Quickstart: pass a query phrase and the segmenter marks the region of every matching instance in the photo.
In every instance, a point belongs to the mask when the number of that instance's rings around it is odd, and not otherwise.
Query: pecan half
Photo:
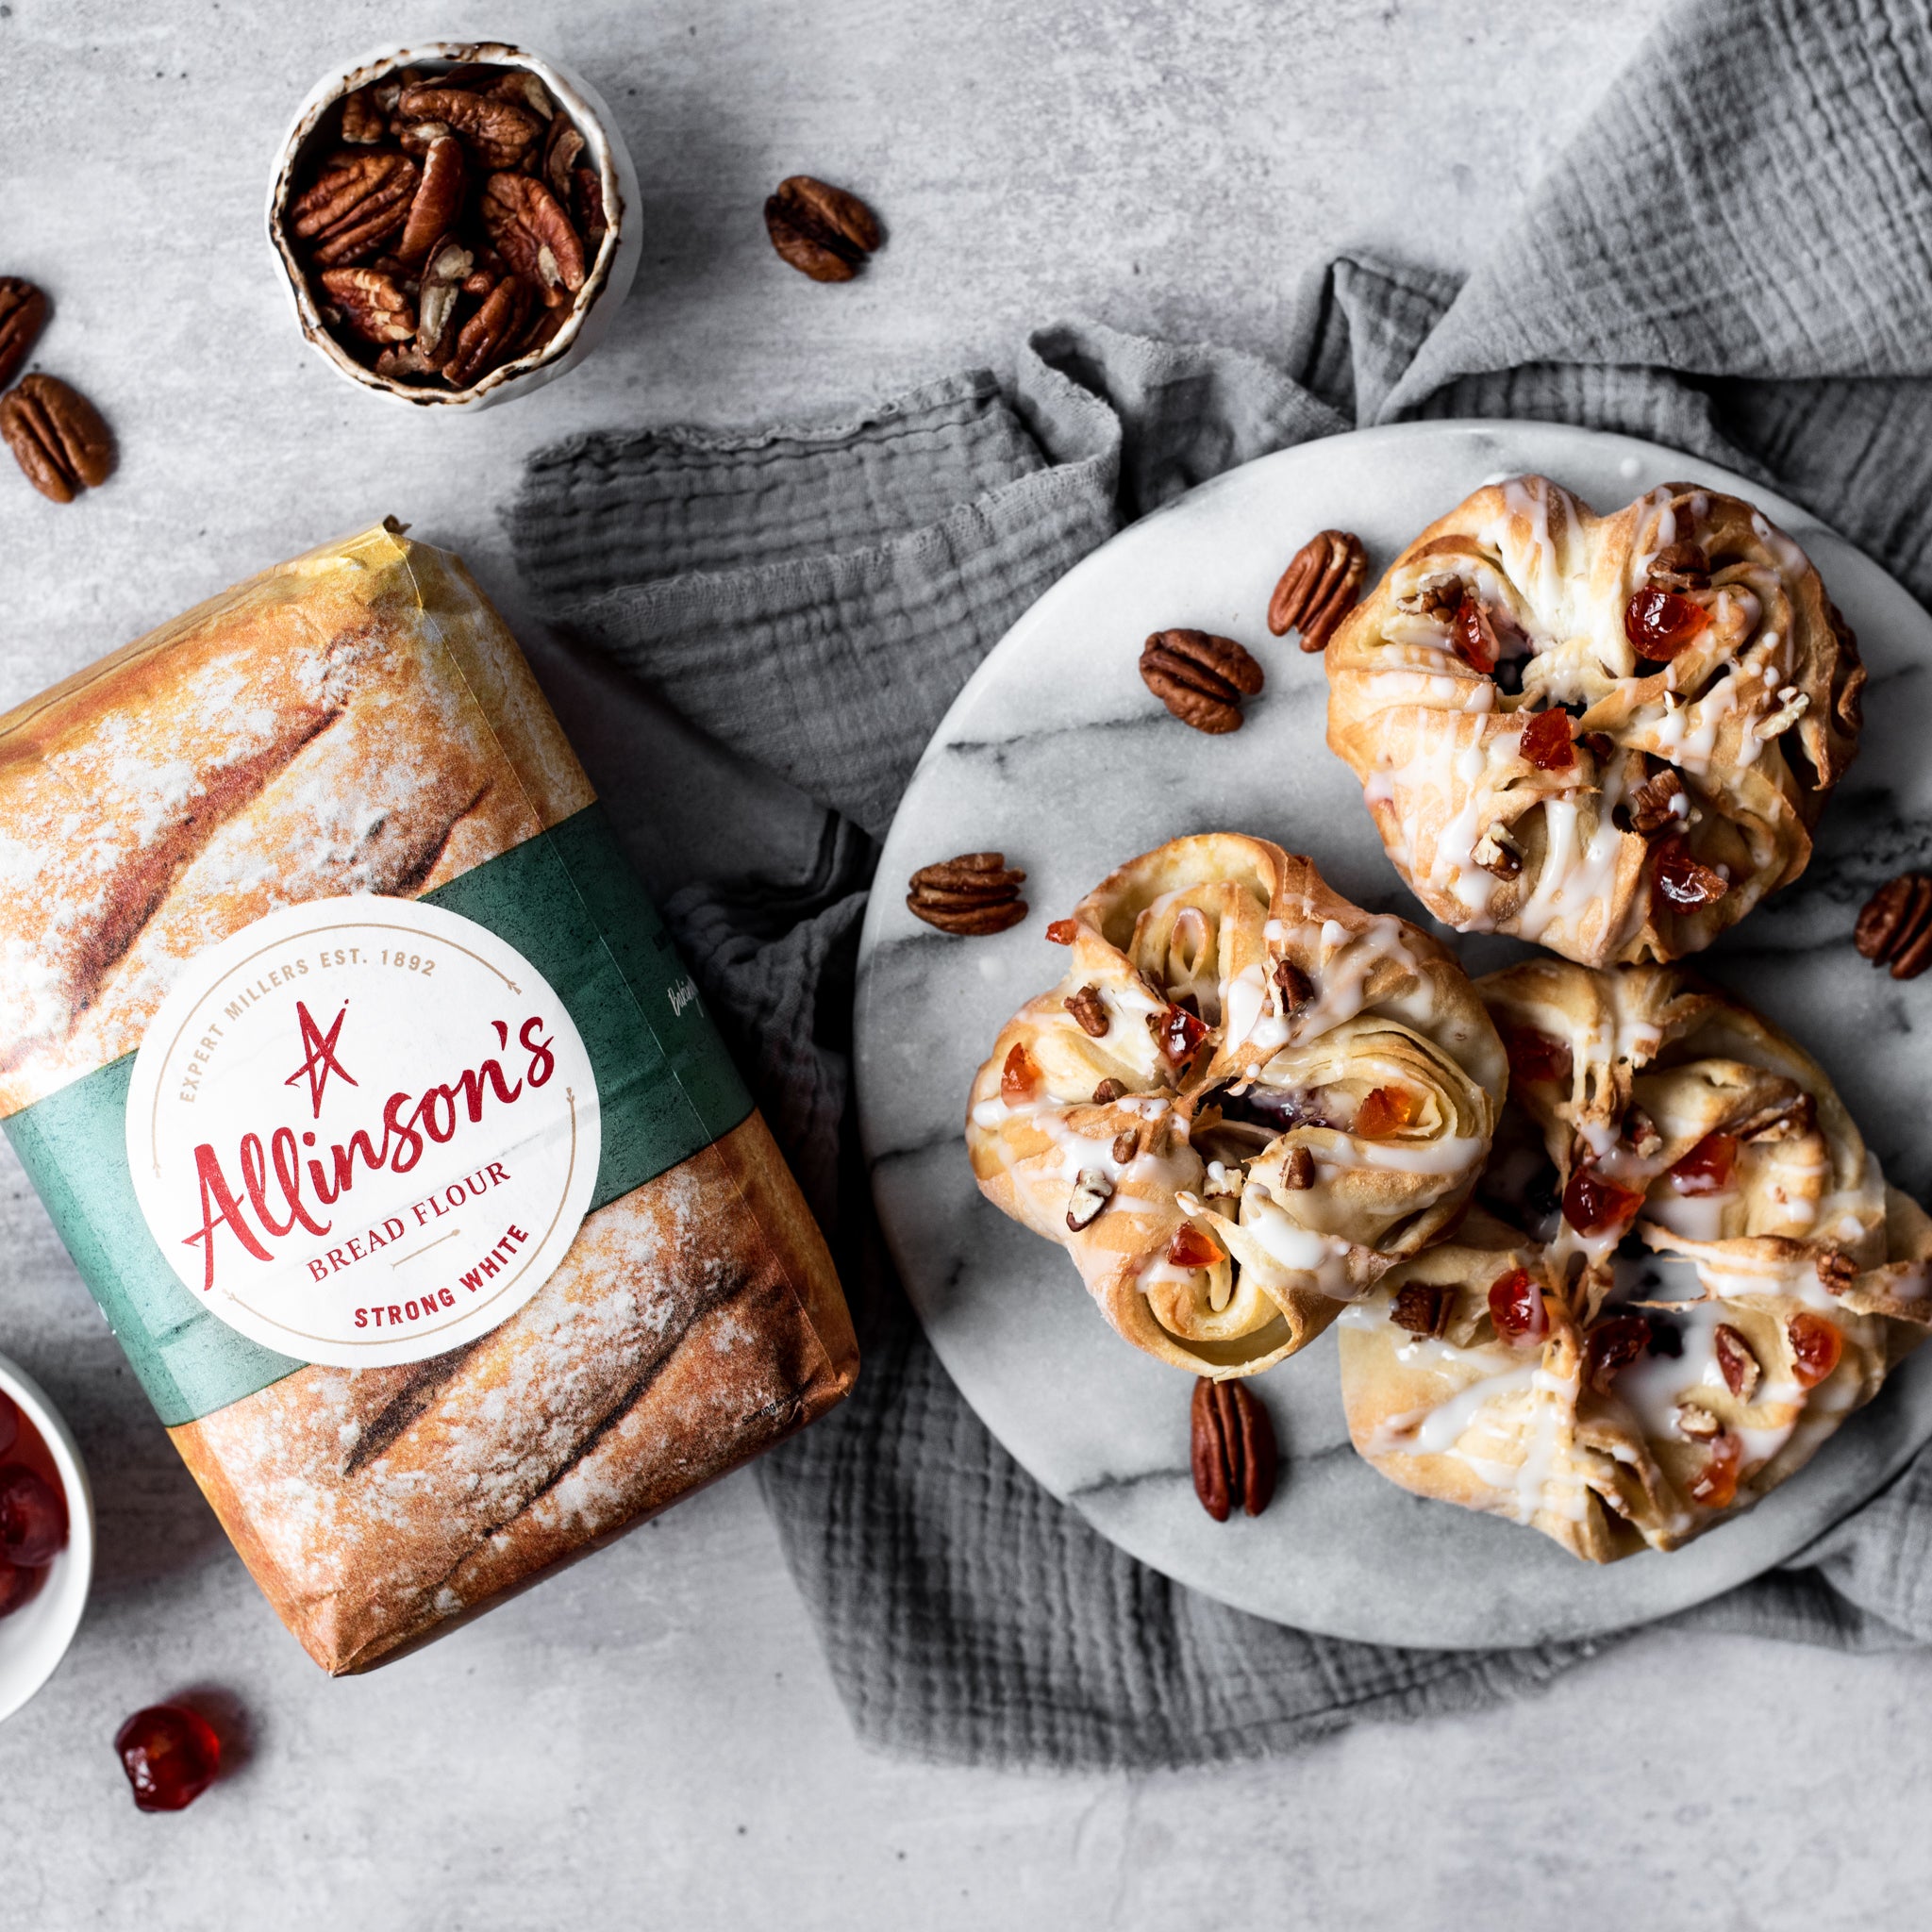
[[[491,171],[514,169],[543,133],[543,123],[525,107],[496,95],[474,92],[461,88],[428,84],[405,89],[398,101],[398,111],[406,122],[439,121],[453,128],[481,166]]]
[[[958,936],[987,936],[1008,929],[1024,920],[1028,909],[1018,890],[1026,877],[1024,871],[1008,868],[1002,852],[976,852],[924,867],[912,874],[906,903],[914,915],[938,929]]]
[[[352,92],[343,98],[340,131],[341,140],[349,145],[371,145],[384,139],[388,131],[389,110],[377,100],[377,90],[372,86]]]
[[[1683,824],[1688,819],[1690,801],[1682,777],[1674,768],[1668,767],[1653,774],[1630,793],[1625,806],[1630,830],[1647,838],[1667,825]],[[1676,807],[1680,798],[1683,802],[1682,812]]]
[[[1265,680],[1260,664],[1237,641],[1189,627],[1158,632],[1147,638],[1139,667],[1144,683],[1176,719],[1204,733],[1218,735],[1237,730],[1243,720],[1239,699],[1259,693]]]
[[[48,307],[44,293],[30,281],[15,276],[0,276],[0,389],[5,389],[25,359],[45,321]]]
[[[1749,1342],[1740,1331],[1729,1324],[1718,1324],[1713,1332],[1713,1349],[1716,1362],[1729,1393],[1742,1401],[1749,1401],[1761,1376],[1761,1367]]]
[[[1680,593],[1707,589],[1710,582],[1710,569],[1707,555],[1702,546],[1694,541],[1679,541],[1661,548],[1653,558],[1647,572],[1648,581],[1653,587]]]
[[[1112,1195],[1114,1184],[1100,1169],[1081,1170],[1071,1192],[1065,1218],[1069,1230],[1077,1232],[1087,1226],[1097,1217]]]
[[[1272,976],[1277,994],[1277,1012],[1283,1019],[1291,1017],[1315,998],[1315,989],[1307,974],[1291,959],[1283,958],[1276,962]]]
[[[114,456],[112,440],[99,414],[85,397],[57,377],[35,372],[0,401],[0,433],[25,475],[41,493],[58,503],[70,503],[83,489],[100,486],[112,472]]]
[[[431,142],[424,158],[422,173],[394,252],[402,262],[412,267],[425,261],[431,247],[454,228],[461,208],[467,172],[462,145],[456,138],[447,135]]]
[[[592,255],[598,250],[608,230],[608,220],[604,205],[600,176],[594,169],[580,165],[575,170],[572,199],[575,220]]]
[[[420,169],[408,156],[385,151],[344,153],[332,158],[313,186],[290,208],[290,227],[297,238],[313,242],[314,261],[324,269],[373,257],[405,225],[416,190]]]
[[[481,205],[482,221],[491,242],[518,275],[541,290],[545,306],[558,307],[584,285],[585,262],[582,245],[560,203],[541,180],[518,174],[496,173],[485,184]]]
[[[883,238],[875,215],[859,197],[808,175],[794,175],[784,180],[764,204],[764,220],[773,247],[787,263],[818,282],[843,282],[854,278],[868,255],[879,248]]]
[[[1894,980],[1915,977],[1932,964],[1932,875],[1915,870],[1897,876],[1878,889],[1859,912],[1854,934],[1856,949],[1874,965],[1889,964]]]
[[[1409,1283],[1397,1290],[1390,1313],[1391,1323],[1417,1336],[1439,1338],[1444,1331],[1456,1299],[1454,1287],[1444,1284]]]
[[[512,69],[498,75],[485,92],[497,97],[510,101],[525,108],[546,124],[558,116],[556,107],[541,77],[526,69]]]
[[[1523,870],[1523,859],[1506,826],[1498,820],[1490,824],[1482,838],[1472,847],[1472,858],[1476,865],[1499,879],[1507,882],[1519,876]]]
[[[1268,608],[1267,622],[1271,633],[1278,637],[1297,628],[1303,652],[1320,652],[1357,601],[1366,574],[1366,555],[1360,540],[1352,533],[1331,529],[1321,532],[1297,552],[1278,582]]]
[[[1236,1500],[1250,1518],[1260,1515],[1272,1498],[1277,1479],[1278,1457],[1274,1428],[1267,1411],[1242,1382],[1198,1378],[1191,1403],[1191,1467],[1195,1491],[1205,1509],[1216,1522],[1227,1522]]]
[[[1097,1084],[1092,1095],[1093,1103],[1103,1105],[1109,1104],[1121,1098],[1126,1091],[1123,1082],[1115,1078],[1105,1078]]]
[[[528,321],[535,292],[519,276],[508,275],[495,284],[459,331],[454,352],[442,370],[445,380],[458,389],[469,387],[491,369],[511,358],[518,339]]]
[[[1089,984],[1062,1001],[1064,1008],[1075,1020],[1085,1033],[1093,1038],[1105,1037],[1110,1029],[1110,1018],[1096,985]]]
[[[417,321],[414,305],[391,275],[370,267],[328,269],[319,278],[341,322],[369,342],[385,343],[407,341],[416,334]]]
[[[1829,1293],[1841,1294],[1851,1288],[1860,1271],[1855,1258],[1841,1249],[1826,1248],[1816,1258],[1815,1269],[1821,1283]]]
[[[541,175],[559,201],[567,203],[571,198],[574,172],[586,145],[583,137],[566,117],[559,115],[552,119],[543,145],[540,169]]]
[[[453,239],[445,238],[430,247],[419,289],[416,350],[425,366],[439,372],[457,348],[455,323],[461,288],[474,268],[474,254]]]
[[[1676,1405],[1675,1419],[1679,1433],[1691,1441],[1709,1441],[1721,1432],[1722,1424],[1718,1417],[1707,1407],[1687,1397]]]

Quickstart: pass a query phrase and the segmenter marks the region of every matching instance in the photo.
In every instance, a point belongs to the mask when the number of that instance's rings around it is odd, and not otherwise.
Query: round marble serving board
[[[1007,1017],[1063,970],[1043,930],[1120,862],[1174,836],[1220,828],[1261,835],[1312,857],[1333,887],[1368,908],[1399,912],[1457,943],[1471,972],[1488,971],[1531,950],[1497,938],[1456,940],[1424,914],[1384,855],[1355,779],[1325,746],[1323,661],[1268,635],[1263,615],[1276,576],[1297,545],[1324,525],[1357,531],[1378,574],[1414,534],[1487,480],[1541,472],[1606,511],[1665,480],[1690,479],[1747,495],[1803,543],[1858,635],[1871,674],[1860,758],[1827,811],[1809,871],[1714,949],[1704,964],[1821,1057],[1893,1180],[1924,1199],[1932,1177],[1932,977],[1903,986],[1870,969],[1849,943],[1855,912],[1878,880],[1932,856],[1932,758],[1924,754],[1932,619],[1885,573],[1796,506],[1695,458],[1636,440],[1544,425],[1432,423],[1358,431],[1276,454],[1211,481],[1138,523],[1074,568],[1023,616],[970,680],[924,752],[887,841],[860,946],[856,1052],[861,1131],[885,1235],[941,1361],[995,1436],[1038,1480],[1133,1556],[1183,1583],[1261,1616],[1341,1637],[1417,1646],[1515,1645],[1606,1632],[1698,1603],[1790,1557],[1885,1481],[1932,1431],[1932,1346],[1909,1360],[1804,1471],[1753,1510],[1668,1557],[1648,1552],[1603,1569],[1579,1562],[1538,1533],[1400,1491],[1353,1453],[1341,1407],[1334,1331],[1248,1386],[1268,1405],[1283,1449],[1280,1491],[1264,1516],[1215,1524],[1194,1499],[1188,1465],[1191,1377],[1131,1348],[1107,1325],[1065,1254],[1005,1217],[977,1194],[960,1132],[972,1074]],[[1139,679],[1138,652],[1150,630],[1193,625],[1238,638],[1263,661],[1269,681],[1236,735],[1205,738],[1170,717]],[[1024,924],[992,939],[950,939],[910,916],[899,883],[920,865],[972,849],[999,849],[1028,873]]]

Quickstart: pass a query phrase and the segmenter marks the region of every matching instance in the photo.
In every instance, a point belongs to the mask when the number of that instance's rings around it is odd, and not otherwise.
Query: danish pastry
[[[1254,1374],[1301,1348],[1391,1267],[1441,1233],[1467,1202],[1487,1154],[1507,1072],[1499,1039],[1458,964],[1442,946],[1398,918],[1370,915],[1329,890],[1311,862],[1259,839],[1214,833],[1176,840],[1119,868],[1048,934],[1071,950],[1064,978],[1012,1017],[971,1087],[965,1136],[981,1190],[1005,1212],[1068,1249],[1108,1321],[1136,1346],[1201,1375]]]
[[[1843,1418],[1868,1401],[1932,1322],[1932,1221],[1884,1178],[1827,1078],[1804,1051],[1739,1002],[1679,969],[1642,966],[1605,972],[1540,959],[1477,982],[1510,1052],[1513,1087],[1477,1208],[1449,1241],[1394,1271],[1343,1318],[1341,1353],[1344,1402],[1356,1447],[1403,1488],[1531,1524],[1588,1560],[1609,1561],[1647,1545],[1667,1551],[1760,1498],[1804,1466]]]
[[[1688,485],[1665,485],[1605,518],[1541,476],[1484,487],[1414,540],[1328,644],[1328,743],[1356,771],[1390,858],[1430,911],[1456,929],[1513,933],[1586,965],[1673,959],[1702,949],[1762,898],[1804,872],[1821,808],[1857,753],[1864,676],[1854,638],[1803,551],[1747,502]]]

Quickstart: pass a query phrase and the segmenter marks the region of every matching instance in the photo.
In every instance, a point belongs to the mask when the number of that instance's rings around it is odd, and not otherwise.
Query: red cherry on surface
[[[0,1391],[0,1456],[11,1450],[19,1435],[20,1417],[17,1407],[4,1391]]]
[[[22,1568],[46,1563],[66,1544],[67,1520],[64,1501],[58,1491],[33,1471],[18,1464],[0,1468],[0,1558]]]
[[[129,1718],[116,1734],[115,1746],[131,1785],[138,1808],[148,1811],[180,1810],[192,1803],[216,1779],[220,1761],[220,1743],[211,1726],[195,1711],[180,1707],[145,1707]]]

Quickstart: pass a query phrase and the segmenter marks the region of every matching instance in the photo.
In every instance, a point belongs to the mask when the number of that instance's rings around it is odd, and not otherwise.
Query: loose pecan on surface
[[[1874,965],[1889,965],[1893,979],[1914,978],[1932,963],[1932,875],[1914,870],[1891,879],[1875,891],[1859,913],[1854,934],[1856,949]]]
[[[32,282],[16,276],[0,276],[0,388],[4,390],[23,364],[46,320],[47,303],[44,293]]]
[[[850,281],[883,240],[875,214],[859,197],[808,175],[794,175],[784,180],[764,204],[764,220],[773,247],[789,265],[821,283]]]
[[[1259,663],[1236,641],[1191,628],[1174,628],[1155,633],[1147,639],[1139,664],[1143,682],[1178,720],[1204,733],[1218,735],[1237,730],[1242,722],[1240,698],[1259,693],[1265,678]]]
[[[1319,653],[1357,600],[1366,573],[1366,554],[1359,539],[1351,533],[1329,528],[1310,539],[1291,561],[1273,593],[1267,618],[1269,630],[1277,637],[1297,628],[1303,652]]]
[[[1237,1501],[1249,1517],[1260,1515],[1272,1498],[1276,1483],[1278,1457],[1274,1431],[1267,1410],[1241,1380],[1218,1381],[1204,1377],[1198,1379],[1191,1402],[1191,1467],[1195,1491],[1205,1509],[1218,1522],[1227,1521]]]
[[[1028,908],[1018,892],[1026,876],[1024,871],[1008,868],[1002,852],[976,852],[923,867],[911,875],[907,907],[924,923],[956,936],[986,936],[1004,931],[1024,920]]]
[[[55,503],[70,503],[83,489],[100,486],[113,470],[113,441],[104,423],[90,402],[72,387],[50,375],[35,372],[0,400],[0,434],[33,486]]]

